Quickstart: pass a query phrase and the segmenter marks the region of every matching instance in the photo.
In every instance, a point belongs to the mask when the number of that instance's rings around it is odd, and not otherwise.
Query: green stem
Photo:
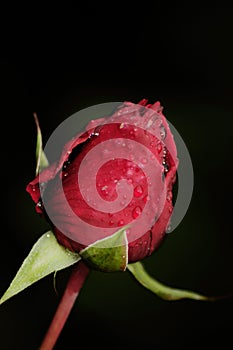
[[[49,328],[41,345],[39,350],[52,350],[59,336],[75,302],[90,270],[81,260],[80,262],[75,265],[67,284],[65,291],[58,307]]]

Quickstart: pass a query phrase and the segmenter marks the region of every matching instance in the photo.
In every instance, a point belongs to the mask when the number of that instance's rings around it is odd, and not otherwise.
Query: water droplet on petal
[[[141,185],[137,185],[134,190],[134,196],[138,198],[139,197],[143,194],[143,189]]]
[[[135,207],[132,213],[133,220],[134,219],[136,219],[142,212],[142,211],[141,207],[137,206],[138,207]]]
[[[125,224],[124,220],[119,220],[118,222],[118,226],[123,226]]]
[[[161,140],[164,140],[166,137],[166,130],[163,124],[161,124],[160,128],[160,132]]]
[[[150,200],[150,197],[151,196],[147,195],[143,197],[143,202],[146,203],[148,203],[146,202]]]
[[[166,174],[169,170],[169,165],[164,161],[163,160],[164,171]]]
[[[168,191],[167,196],[167,201],[170,202],[171,202],[172,198],[172,191]]]
[[[41,208],[42,206],[42,201],[40,199],[37,204],[37,207]]]
[[[157,149],[159,153],[160,153],[162,149],[162,145],[160,141],[157,143]]]
[[[70,162],[71,161],[65,161],[63,165],[62,170],[64,170],[69,166]]]
[[[153,140],[150,144],[151,147],[154,147],[155,145],[154,141]]]
[[[148,163],[148,159],[144,157],[141,159],[142,164],[147,164]]]

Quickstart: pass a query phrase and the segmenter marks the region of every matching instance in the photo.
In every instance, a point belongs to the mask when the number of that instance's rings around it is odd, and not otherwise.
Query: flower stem
[[[65,291],[47,332],[39,349],[40,350],[52,350],[60,334],[67,319],[83,285],[90,270],[89,270],[82,260],[75,265],[67,284]]]

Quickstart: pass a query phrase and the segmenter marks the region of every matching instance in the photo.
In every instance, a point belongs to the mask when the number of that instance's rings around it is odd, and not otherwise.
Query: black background
[[[128,6],[115,2],[108,5],[86,3],[81,5],[65,6],[56,4],[53,8],[41,4],[22,7],[10,6],[1,10],[1,79],[1,209],[2,215],[0,289],[2,294],[8,286],[20,265],[37,239],[49,226],[35,214],[34,205],[25,190],[26,185],[34,177],[36,132],[32,112],[38,113],[45,143],[58,124],[80,109],[99,103],[129,100],[136,103],[143,98],[148,98],[149,102],[160,101],[164,107],[164,113],[180,133],[188,148],[193,162],[195,185],[191,204],[183,221],[167,239],[158,251],[143,262],[150,273],[165,283],[177,287],[190,289],[211,295],[227,294],[233,292],[232,273],[233,269],[232,250],[232,162],[233,72],[232,63],[233,13],[231,8],[214,2],[207,6],[192,2],[171,6],[166,2],[139,3]],[[94,346],[103,349],[185,349],[216,346],[223,348],[232,346],[232,297],[213,303],[205,303],[192,301],[164,302],[138,285],[128,273],[107,274],[92,272],[86,283],[57,343],[55,349],[77,349]],[[70,271],[65,270],[57,274],[58,297],[54,291],[52,277],[48,276],[2,305],[0,311],[1,349],[37,349],[55,311]]]

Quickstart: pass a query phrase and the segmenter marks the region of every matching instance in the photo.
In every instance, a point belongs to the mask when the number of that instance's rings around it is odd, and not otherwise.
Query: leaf
[[[92,268],[106,272],[125,271],[127,266],[128,260],[128,243],[126,233],[126,228],[123,228],[115,233],[109,237],[99,240],[79,252],[80,256],[89,263]]]
[[[36,123],[37,130],[37,134],[36,153],[36,177],[40,172],[40,171],[47,167],[48,167],[49,163],[45,154],[42,147],[43,147],[41,130],[39,124],[38,118],[35,112],[34,114],[34,118]]]
[[[10,285],[0,300],[0,304],[1,304],[10,298],[26,288],[39,280],[53,272],[63,269],[69,266],[74,264],[81,259],[79,255],[71,252],[59,244],[56,239],[52,231],[48,231],[40,237],[33,247],[24,261]]]
[[[165,300],[173,301],[183,299],[191,299],[205,301],[213,301],[219,298],[205,296],[192,291],[180,289],[172,288],[163,284],[159,282],[148,274],[145,270],[143,266],[140,262],[136,262],[128,265],[127,267],[128,269],[136,279],[140,283],[146,288],[153,292],[159,297]]]

